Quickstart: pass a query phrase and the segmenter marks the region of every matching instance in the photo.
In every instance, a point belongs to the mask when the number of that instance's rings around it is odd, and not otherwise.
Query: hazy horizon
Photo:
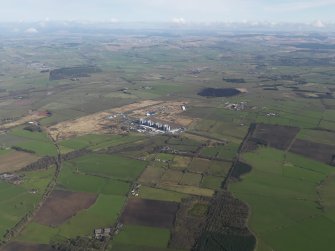
[[[0,22],[30,22],[43,21],[47,22],[52,21],[71,21],[109,22],[113,23],[124,22],[168,22],[182,24],[208,22],[228,22],[251,23],[266,22],[275,24],[283,22],[290,23],[302,23],[313,24],[317,27],[323,27],[326,23],[335,23],[335,18],[333,14],[335,10],[335,0],[304,1],[298,0],[289,1],[269,0],[256,0],[252,1],[242,0],[229,1],[225,0],[126,0],[98,0],[94,1],[84,0],[60,0],[56,1],[46,0],[12,0],[10,1],[4,0],[0,6]]]

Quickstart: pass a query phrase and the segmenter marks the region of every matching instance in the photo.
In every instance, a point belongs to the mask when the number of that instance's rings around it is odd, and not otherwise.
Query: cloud
[[[48,22],[42,21],[38,23],[38,26],[42,28],[48,27],[47,26]]]
[[[186,22],[184,18],[180,17],[176,17],[172,19],[172,22],[176,24],[186,24]]]
[[[109,23],[119,23],[120,22],[119,19],[115,18],[110,18],[109,21]]]
[[[38,33],[38,30],[36,28],[32,27],[31,27],[27,29],[26,28],[25,33],[29,34],[33,34]]]
[[[325,26],[325,24],[320,20],[316,20],[312,23],[312,27],[313,26],[317,28],[324,28]]]

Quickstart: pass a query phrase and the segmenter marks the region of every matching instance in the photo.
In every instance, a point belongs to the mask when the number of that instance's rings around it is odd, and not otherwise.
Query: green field
[[[67,163],[61,174],[59,179],[58,184],[61,188],[63,188],[74,191],[82,191],[87,192],[107,194],[122,195],[126,195],[130,187],[129,183],[117,180],[106,178],[89,175],[81,173],[77,173],[75,168],[70,164]]]
[[[188,211],[188,215],[190,215],[196,217],[202,217],[206,215],[208,209],[208,205],[203,203],[198,203],[194,204],[192,208]]]
[[[99,196],[95,204],[88,209],[81,212],[74,216],[70,220],[59,227],[61,234],[70,237],[74,237],[80,235],[90,235],[95,228],[112,226],[115,222],[120,213],[120,211],[123,206],[125,202],[125,197],[121,196],[109,195],[99,195]]]
[[[24,230],[18,238],[20,241],[24,241],[36,243],[43,243],[47,244],[55,238],[72,238],[80,235],[84,236],[88,236],[92,235],[95,228],[106,227],[112,226],[118,216],[120,211],[123,206],[125,201],[125,197],[112,195],[99,195],[96,203],[86,210],[81,211],[66,222],[59,226],[54,228],[38,224],[34,222],[30,223]]]
[[[114,238],[113,243],[122,243],[130,245],[144,246],[162,248],[166,248],[170,237],[170,233],[168,229],[148,227],[131,225],[125,225],[118,235]]]
[[[27,212],[32,210],[36,205],[40,199],[46,187],[49,183],[53,174],[54,170],[51,168],[45,171],[40,171],[25,173],[20,185],[15,185],[0,181],[0,222],[1,220],[0,229],[1,239],[6,232],[8,230],[14,226]],[[31,193],[32,189],[36,191],[36,193]]]
[[[227,162],[211,161],[211,164],[208,170],[209,174],[213,175],[214,176],[218,176],[223,177],[221,176],[226,176],[228,172],[231,167],[232,163],[231,162]]]
[[[192,172],[201,173],[206,172],[208,169],[211,163],[211,161],[207,159],[195,158],[193,158],[189,166],[188,170]]]
[[[329,246],[334,245],[334,241],[332,233],[334,232],[335,222],[330,220],[324,216],[321,215],[309,218],[302,221],[297,224],[290,226],[286,228],[275,230],[271,232],[265,234],[265,238],[274,246],[279,250],[320,250],[328,250]],[[298,235],[295,233],[299,233]]]
[[[10,149],[1,149],[0,151],[0,155],[2,155],[6,154],[10,152]]]
[[[227,145],[219,146],[207,147],[202,150],[201,153],[206,156],[211,157],[216,157],[221,158],[227,160],[231,160],[235,158],[237,150],[238,150],[239,144],[233,143],[228,143]]]
[[[165,182],[169,182],[177,184],[180,182],[183,177],[183,172],[175,170],[169,169],[165,171],[161,178],[161,181]]]
[[[172,201],[179,202],[183,199],[182,198],[188,197],[184,194],[180,193],[166,190],[155,188],[144,186],[143,185],[140,189],[139,194],[140,198],[146,199],[157,200]]]
[[[138,180],[143,183],[148,184],[156,184],[160,179],[164,173],[164,169],[159,167],[148,166],[143,172]]]
[[[160,153],[158,154],[157,154],[155,158],[158,160],[163,161],[171,161],[175,159],[174,155],[164,153]]]
[[[143,139],[143,137],[139,135],[129,135],[125,136],[119,135],[83,135],[85,136],[80,136],[75,138],[61,141],[60,144],[61,148],[75,150],[84,148],[95,149],[101,149],[118,145],[137,141]]]
[[[50,181],[55,171],[55,167],[51,165],[48,169],[36,171],[25,172],[21,173],[25,176],[23,176],[23,181],[20,185],[20,187],[22,187],[26,189],[36,189],[38,194],[43,194],[44,190]]]
[[[173,159],[173,161],[171,167],[173,168],[180,169],[184,169],[188,167],[191,161],[191,158],[190,157],[180,156],[175,156]]]
[[[318,143],[324,144],[335,145],[335,137],[334,133],[326,131],[318,130],[312,130],[304,129],[306,130],[301,130],[298,135],[299,140],[300,139],[312,141]]]
[[[46,133],[42,132],[32,132],[25,130],[21,127],[17,127],[19,128],[15,128],[10,131],[10,135],[14,136],[21,139],[20,141],[14,144],[14,146],[22,148],[26,150],[32,151],[38,155],[41,156],[47,156],[45,155],[53,156],[57,154],[57,150],[53,143],[48,137]]]
[[[78,168],[78,170],[87,174],[101,175],[101,176],[124,180],[126,181],[131,180],[135,180],[144,169],[147,162],[131,159],[116,155],[96,154],[89,154],[71,161],[75,168]]]
[[[255,152],[243,154],[243,158],[247,163],[252,165],[252,171],[243,177],[242,181],[231,185],[231,189],[237,197],[248,203],[250,205],[252,212],[249,222],[249,226],[256,235],[259,243],[257,250],[316,250],[329,241],[329,237],[319,230],[323,227],[330,228],[334,231],[335,225],[332,220],[327,219],[325,215],[316,202],[319,200],[317,188],[321,181],[328,175],[333,172],[332,167],[292,154],[286,154],[280,151],[268,148],[261,148]],[[297,235],[291,233],[299,229],[305,229],[308,225],[308,236],[314,236],[312,241],[307,245],[301,241],[297,242]],[[305,234],[299,234],[299,238],[306,238]]]
[[[202,175],[195,173],[185,173],[182,178],[180,182],[180,184],[184,185],[195,186],[199,186],[200,183],[202,179]]]
[[[218,189],[220,188],[222,183],[224,179],[221,177],[210,176],[206,176],[204,177],[203,178],[201,184],[202,187],[213,189]]]
[[[17,221],[18,221],[24,216],[27,211],[32,209],[34,205],[38,200],[38,197],[30,194],[25,189],[11,185],[0,181],[0,196],[1,200],[0,204],[1,208],[1,221],[0,232],[2,237],[6,232],[6,231],[15,225]]]

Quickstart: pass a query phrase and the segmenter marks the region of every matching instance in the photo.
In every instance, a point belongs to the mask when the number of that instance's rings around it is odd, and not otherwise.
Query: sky
[[[273,23],[284,22],[314,23],[321,26],[328,22],[335,23],[335,0],[222,0],[0,0],[0,22],[45,21],[81,21],[114,22],[173,22],[177,23],[220,22],[271,22]]]

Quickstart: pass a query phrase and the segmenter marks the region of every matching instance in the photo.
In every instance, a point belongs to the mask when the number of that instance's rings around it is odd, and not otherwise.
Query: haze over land
[[[51,0],[5,0],[1,2],[0,15],[0,22],[63,21],[84,21],[107,22],[166,22],[185,23],[189,22],[193,23],[210,22],[236,22],[245,23],[268,22],[274,24],[279,22],[292,23],[313,23],[317,26],[322,26],[318,20],[325,23],[334,23],[335,0],[287,0],[283,1],[273,0],[237,0],[233,1],[223,0],[138,0],[99,0],[95,1],[87,0],[74,0],[70,1],[62,0],[55,1]]]
[[[230,1],[224,0],[135,0],[115,0],[111,1],[103,0],[94,1],[86,0],[75,0],[71,1],[61,0],[56,1],[50,0],[18,0],[8,1],[1,1],[0,16],[0,34],[29,34],[63,32],[78,32],[80,28],[82,32],[94,29],[104,32],[123,29],[172,29],[183,30],[188,29],[199,30],[248,31],[328,31],[333,31],[335,27],[335,19],[333,14],[335,10],[335,0],[308,1],[296,0],[292,1],[262,0],[249,1],[245,0]]]

